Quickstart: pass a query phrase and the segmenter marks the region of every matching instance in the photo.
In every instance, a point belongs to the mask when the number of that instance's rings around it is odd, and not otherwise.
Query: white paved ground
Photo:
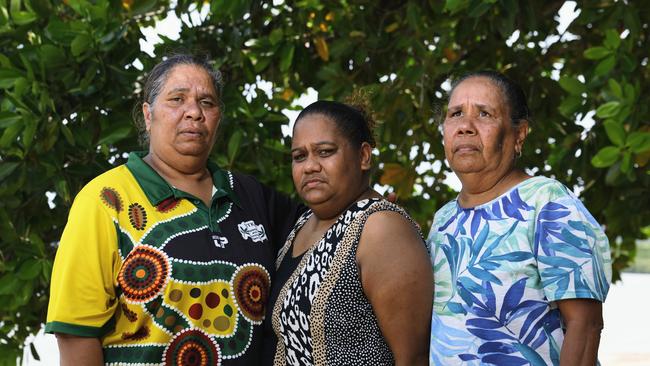
[[[604,314],[605,328],[602,334],[599,357],[602,366],[650,366],[650,274],[623,273],[623,281],[612,286],[604,306]],[[58,353],[54,336],[40,334],[36,340],[36,347],[41,357],[41,361],[35,361],[28,353],[22,365],[34,366],[38,365],[59,366]]]

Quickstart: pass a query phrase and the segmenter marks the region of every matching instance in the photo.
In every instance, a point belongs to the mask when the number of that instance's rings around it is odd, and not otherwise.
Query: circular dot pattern
[[[220,317],[215,318],[213,324],[214,328],[218,331],[223,331],[227,330],[230,326],[230,321],[228,317],[222,316],[218,316]]]
[[[265,311],[265,304],[267,300],[270,284],[270,279],[268,273],[260,265],[245,265],[236,272],[233,277],[233,289],[237,303],[244,316],[252,322],[259,322],[264,319]]]
[[[210,292],[206,297],[205,301],[207,306],[212,309],[217,307],[220,303],[220,299],[219,295],[213,292]]]
[[[202,316],[203,312],[203,308],[201,304],[196,303],[192,305],[191,305],[188,311],[189,316],[195,320],[199,320]]]
[[[166,283],[170,273],[170,264],[166,256],[162,251],[146,245],[142,245],[137,247],[128,255],[123,264],[118,275],[118,283],[123,292],[125,297],[132,302],[141,303],[146,302],[152,299],[160,293]]]
[[[164,352],[164,365],[185,366],[212,366],[221,364],[221,353],[218,345],[208,335],[197,329],[188,329],[177,334],[171,342],[169,343]]]
[[[192,288],[190,291],[190,295],[192,298],[196,298],[200,297],[201,293],[201,290],[198,288]]]
[[[183,295],[182,291],[178,290],[179,289],[175,289],[171,291],[169,295],[169,299],[172,301],[177,302],[181,300]]]

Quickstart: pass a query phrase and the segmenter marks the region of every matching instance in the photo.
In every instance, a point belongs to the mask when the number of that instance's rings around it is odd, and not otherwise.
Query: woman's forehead
[[[506,102],[501,89],[497,84],[488,78],[479,76],[475,77],[471,77],[460,82],[453,90],[449,100],[449,106],[454,106],[460,104],[464,104],[468,102],[472,104],[494,105],[505,105]]]
[[[173,67],[169,72],[163,86],[163,90],[184,90],[199,87],[208,89],[214,92],[215,88],[213,81],[209,73],[201,67],[196,65],[181,64]]]

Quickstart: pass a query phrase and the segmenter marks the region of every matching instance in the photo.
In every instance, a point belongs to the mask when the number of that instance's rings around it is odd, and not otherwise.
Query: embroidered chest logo
[[[229,243],[228,239],[224,236],[222,236],[217,233],[213,233],[212,236],[213,241],[216,247],[219,248],[225,248],[228,243]]]
[[[257,225],[251,220],[238,224],[238,229],[244,240],[250,239],[254,242],[261,242],[268,239],[263,225]]]

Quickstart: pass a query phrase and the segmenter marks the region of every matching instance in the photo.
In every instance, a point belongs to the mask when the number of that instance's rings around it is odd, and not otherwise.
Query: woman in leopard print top
[[[317,101],[301,112],[294,126],[292,146],[292,174],[297,191],[310,209],[300,218],[278,256],[275,276],[267,312],[268,327],[265,352],[266,363],[277,365],[386,365],[390,364],[425,365],[428,359],[428,346],[433,290],[433,276],[425,245],[418,227],[401,208],[382,199],[369,185],[372,150],[375,145],[371,130],[371,120],[363,110],[338,102]]]

